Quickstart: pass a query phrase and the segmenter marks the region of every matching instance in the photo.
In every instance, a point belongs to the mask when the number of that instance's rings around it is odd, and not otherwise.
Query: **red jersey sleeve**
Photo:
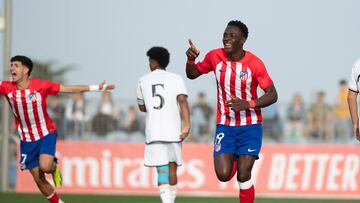
[[[6,81],[0,81],[0,95],[4,95],[8,94],[8,93],[12,88],[12,82]]]
[[[214,68],[211,61],[212,55],[211,57],[212,53],[213,52],[208,52],[210,53],[207,53],[203,61],[199,62],[196,64],[196,68],[200,73],[205,74],[211,72],[209,71],[213,71]]]
[[[3,84],[1,80],[0,83],[0,95],[3,95],[4,93],[2,84]]]
[[[257,57],[257,60],[254,60],[252,64],[253,64],[255,72],[253,77],[255,77],[258,82],[259,85],[261,89],[265,89],[273,85],[273,82],[268,73],[263,62],[259,59]]]
[[[47,91],[48,94],[51,95],[57,95],[59,93],[60,89],[60,84],[59,84],[55,82],[47,81],[43,81],[45,84]]]

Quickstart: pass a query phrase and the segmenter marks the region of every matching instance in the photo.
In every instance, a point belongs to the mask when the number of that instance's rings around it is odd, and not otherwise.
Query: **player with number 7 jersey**
[[[150,167],[156,167],[158,172],[158,181],[160,196],[163,203],[171,203],[175,201],[176,193],[177,176],[176,174],[177,166],[182,164],[182,158],[181,154],[182,142],[188,135],[190,128],[189,113],[189,109],[187,101],[187,92],[183,80],[180,76],[166,71],[170,55],[168,51],[162,47],[153,47],[147,52],[151,72],[139,79],[138,83],[137,92],[138,104],[139,108],[142,112],[146,112],[146,127],[145,132],[146,138],[144,158],[144,165]]]
[[[18,55],[11,58],[10,71],[12,77],[12,81],[0,81],[0,94],[5,96],[9,104],[15,119],[16,126],[20,139],[20,166],[21,170],[29,170],[41,193],[52,203],[62,203],[62,201],[51,184],[45,179],[45,173],[52,174],[55,187],[60,187],[62,181],[62,177],[55,158],[57,134],[56,127],[47,112],[47,97],[56,95],[61,92],[67,93],[91,91],[106,91],[114,89],[115,85],[106,85],[104,82],[99,85],[81,85],[67,86],[54,82],[30,77],[33,67],[33,63],[31,59],[25,56]]]

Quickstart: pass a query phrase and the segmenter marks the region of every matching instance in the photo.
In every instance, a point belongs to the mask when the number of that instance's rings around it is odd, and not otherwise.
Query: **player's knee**
[[[218,180],[223,181],[221,182],[226,182],[230,180],[231,172],[231,171],[223,169],[224,170],[217,171],[216,173]]]
[[[169,184],[169,166],[167,165],[163,165],[165,166],[159,166],[155,168],[157,168],[158,178],[158,182],[159,186],[161,184]]]
[[[227,176],[218,176],[220,175],[217,176],[219,181],[224,182],[225,182],[229,181],[229,177]]]
[[[241,173],[238,173],[237,176],[237,180],[241,182],[245,182],[249,180],[250,180],[251,176],[251,172],[245,172]]]
[[[226,182],[230,180],[231,178],[231,172],[230,167],[223,166],[221,167],[215,167],[216,169],[216,175],[219,180],[223,182]]]
[[[52,163],[39,163],[39,166],[40,170],[46,173],[52,173],[54,171],[54,167]]]

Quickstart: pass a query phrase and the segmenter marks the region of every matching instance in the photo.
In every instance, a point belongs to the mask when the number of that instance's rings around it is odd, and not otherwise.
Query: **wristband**
[[[256,105],[254,100],[250,100],[248,101],[249,107],[250,108],[254,108]]]
[[[89,91],[99,91],[99,85],[89,85]]]
[[[187,64],[194,65],[195,64],[195,60],[187,60]]]
[[[108,85],[104,84],[102,89],[101,90],[99,85],[89,85],[89,91],[105,91],[107,86]]]

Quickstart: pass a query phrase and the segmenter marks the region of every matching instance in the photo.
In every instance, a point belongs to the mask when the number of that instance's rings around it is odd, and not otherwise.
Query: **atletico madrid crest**
[[[31,102],[36,102],[37,100],[37,98],[36,93],[30,93],[29,96]]]
[[[215,151],[217,152],[221,150],[221,143],[219,143],[215,145]]]
[[[246,71],[241,71],[240,74],[240,80],[243,81],[247,80],[248,78],[248,72]]]

